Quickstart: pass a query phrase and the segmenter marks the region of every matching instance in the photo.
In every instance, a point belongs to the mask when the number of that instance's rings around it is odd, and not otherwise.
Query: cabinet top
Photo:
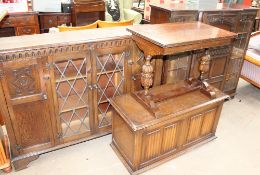
[[[124,38],[128,38],[131,34],[126,31],[126,27],[119,27],[115,28],[105,28],[93,29],[77,31],[73,31],[57,33],[50,33],[31,35],[8,37],[0,38],[0,53],[13,52],[27,50],[44,48],[53,47],[63,46],[76,44],[80,44],[91,43],[101,41],[105,41]]]
[[[223,39],[234,38],[237,34],[228,31],[212,26],[203,23],[197,22],[190,22],[188,23],[171,23],[151,25],[144,25],[129,27],[127,28],[132,34],[142,38],[156,45],[163,48],[169,48],[191,44],[198,44],[203,42],[212,41],[217,41]]]

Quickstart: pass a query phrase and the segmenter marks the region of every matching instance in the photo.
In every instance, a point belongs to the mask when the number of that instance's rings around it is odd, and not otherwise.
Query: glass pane
[[[89,118],[88,92],[88,86],[86,68],[87,67],[86,62],[86,58],[80,58],[76,59],[70,59],[65,61],[61,61],[54,63],[55,74],[56,82],[56,92],[58,100],[59,116],[60,118],[63,137],[67,137],[83,133],[90,131]]]
[[[96,61],[97,59],[97,68],[98,66],[97,74],[98,106],[98,121],[99,127],[104,127],[110,125],[111,125],[111,109],[112,107],[108,99],[114,97],[123,93],[124,75],[124,71],[123,67],[125,58],[125,52],[122,52],[122,53],[97,56]]]

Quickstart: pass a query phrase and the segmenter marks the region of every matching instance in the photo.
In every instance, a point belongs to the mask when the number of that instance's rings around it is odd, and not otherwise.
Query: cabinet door
[[[3,63],[2,68],[4,72],[4,76],[1,80],[6,99],[7,104],[10,116],[15,137],[16,143],[12,143],[11,147],[20,153],[27,153],[33,151],[38,151],[52,146],[54,142],[52,129],[51,124],[48,95],[46,92],[46,87],[47,83],[43,78],[45,75],[43,63],[41,58],[30,58],[27,60],[11,61]]]
[[[112,98],[116,96],[124,94],[128,89],[130,81],[128,81],[130,78],[130,73],[127,66],[130,55],[130,48],[126,46],[116,46],[112,48],[101,48],[93,50],[92,55],[93,61],[93,65],[96,69],[93,73],[93,86],[94,90],[93,97],[95,113],[95,132],[111,132],[111,123],[112,107],[108,98]]]
[[[93,118],[91,109],[92,109],[91,91],[89,91],[89,87],[91,78],[90,59],[89,54],[86,50],[82,52],[72,52],[55,56],[49,57],[50,70],[50,74],[52,86],[53,97],[55,110],[55,114],[57,123],[57,133],[56,137],[58,142],[62,143],[80,139],[85,138],[91,135]]]

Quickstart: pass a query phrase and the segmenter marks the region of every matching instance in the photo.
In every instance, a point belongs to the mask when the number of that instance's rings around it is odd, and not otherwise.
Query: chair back
[[[125,9],[131,9],[133,6],[133,0],[124,0],[123,3],[124,10]]]

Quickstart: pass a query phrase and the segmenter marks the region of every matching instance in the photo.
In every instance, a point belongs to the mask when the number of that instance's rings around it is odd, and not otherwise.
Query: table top
[[[172,48],[172,47],[185,45],[202,42],[213,41],[217,41],[223,39],[234,38],[237,34],[228,31],[212,26],[203,23],[197,22],[190,22],[188,23],[175,23],[157,24],[143,25],[128,27],[127,30],[133,34],[163,48]]]

